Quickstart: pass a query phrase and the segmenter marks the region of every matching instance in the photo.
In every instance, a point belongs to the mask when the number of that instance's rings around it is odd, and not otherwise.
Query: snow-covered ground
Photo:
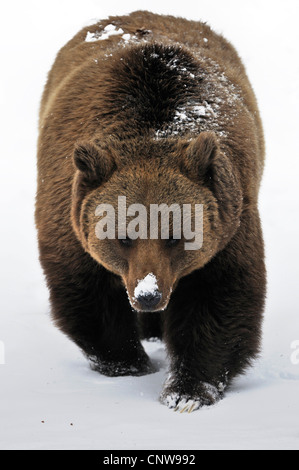
[[[11,0],[0,5],[1,65],[0,85],[1,123],[1,202],[0,357],[0,449],[299,449],[299,362],[299,354],[291,346],[299,347],[299,220],[298,170],[299,164],[298,125],[299,121],[299,38],[298,21],[299,5],[297,0],[237,0],[163,1],[146,1],[54,0],[41,2],[37,0]],[[263,353],[261,359],[247,375],[237,379],[222,402],[213,407],[190,414],[178,414],[161,405],[158,396],[166,374],[167,361],[162,343],[146,343],[146,348],[153,360],[160,365],[160,372],[144,377],[108,378],[91,371],[79,350],[52,325],[49,316],[48,296],[39,264],[33,218],[36,173],[35,162],[38,104],[47,73],[59,48],[83,26],[108,15],[128,13],[146,7],[155,12],[173,14],[206,21],[233,42],[243,59],[258,98],[264,123],[267,147],[267,161],[260,202],[266,246],[268,275],[268,297],[265,315]]]

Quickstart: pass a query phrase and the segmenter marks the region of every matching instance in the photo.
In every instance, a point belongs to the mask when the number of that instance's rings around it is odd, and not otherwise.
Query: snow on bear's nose
[[[137,301],[143,310],[148,311],[154,310],[157,306],[162,298],[162,294],[159,290],[156,276],[152,273],[148,273],[143,279],[138,281],[137,285],[134,291],[134,301]]]

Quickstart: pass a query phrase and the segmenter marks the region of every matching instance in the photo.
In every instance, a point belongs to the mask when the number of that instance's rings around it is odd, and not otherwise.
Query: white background
[[[291,363],[291,343],[299,338],[299,289],[298,282],[299,196],[299,153],[298,136],[299,114],[299,31],[298,27],[299,5],[297,0],[254,0],[144,1],[54,0],[48,1],[13,0],[0,3],[1,60],[0,91],[1,146],[0,151],[1,226],[0,339],[5,345],[5,364],[0,364],[0,449],[180,449],[299,448],[299,365]],[[33,216],[36,179],[36,150],[38,107],[46,76],[58,50],[82,27],[96,19],[147,8],[154,12],[184,16],[190,19],[206,21],[234,44],[243,59],[258,99],[265,128],[267,160],[260,198],[260,205],[266,248],[268,275],[268,293],[264,327],[263,353],[261,359],[247,375],[237,379],[223,401],[213,407],[190,414],[177,414],[160,404],[157,399],[165,377],[167,364],[163,344],[147,343],[146,347],[154,361],[160,363],[161,369],[154,375],[138,378],[106,378],[90,370],[79,350],[52,325],[49,315],[48,294],[39,264]]]

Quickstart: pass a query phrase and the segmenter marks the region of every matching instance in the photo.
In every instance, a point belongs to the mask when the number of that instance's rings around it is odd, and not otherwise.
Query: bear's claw
[[[161,402],[167,406],[168,408],[172,409],[176,412],[183,413],[190,413],[199,409],[204,406],[209,406],[214,404],[222,398],[222,390],[213,385],[201,381],[200,386],[200,393],[195,394],[192,398],[191,393],[190,395],[168,390],[164,391],[160,398]]]
[[[200,406],[200,402],[197,400],[189,399],[186,403],[186,399],[182,399],[184,400],[180,400],[180,401],[178,404],[174,409],[174,411],[178,411],[181,413],[186,413],[184,412],[190,413],[193,411],[197,410]]]
[[[186,413],[184,412],[190,413],[200,408],[201,404],[200,400],[196,399],[189,398],[189,399],[184,397],[184,398],[177,394],[171,394],[167,396],[166,396],[163,402],[168,408],[173,409],[174,412],[178,411],[181,413]]]

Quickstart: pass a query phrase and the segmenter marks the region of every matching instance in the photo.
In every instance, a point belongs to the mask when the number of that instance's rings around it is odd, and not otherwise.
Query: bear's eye
[[[180,241],[180,239],[176,239],[170,236],[169,239],[166,240],[166,246],[169,247],[174,247],[178,245]]]
[[[119,239],[119,242],[121,246],[128,247],[126,248],[132,247],[133,243],[133,240],[131,238],[127,237],[123,239]]]

